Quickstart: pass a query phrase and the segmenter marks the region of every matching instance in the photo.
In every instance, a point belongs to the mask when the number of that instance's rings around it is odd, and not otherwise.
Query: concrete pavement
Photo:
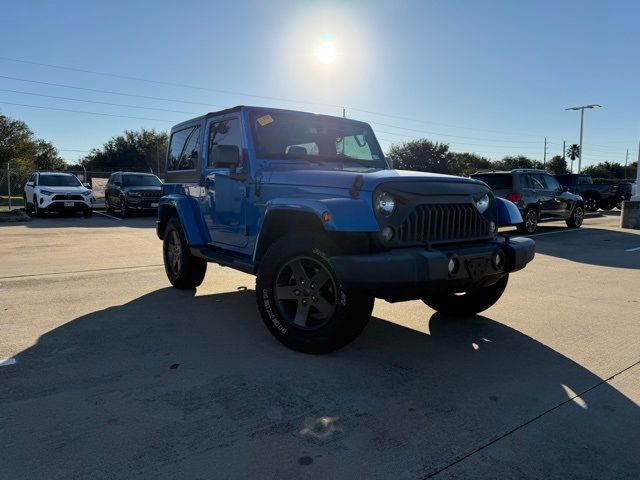
[[[0,228],[0,359],[15,358],[16,364],[0,368],[0,478],[431,478],[637,478],[640,474],[640,321],[640,251],[626,251],[640,245],[640,234],[617,229],[617,216],[589,219],[583,229],[574,231],[545,223],[536,239],[539,252],[531,266],[513,275],[502,301],[481,316],[455,321],[435,313],[420,302],[392,304],[377,300],[374,317],[361,337],[345,349],[327,356],[308,356],[289,351],[273,339],[262,324],[255,306],[252,276],[210,265],[204,285],[194,293],[171,289],[161,266],[161,245],[154,232],[152,218],[117,220],[97,215],[92,218],[49,218]]]

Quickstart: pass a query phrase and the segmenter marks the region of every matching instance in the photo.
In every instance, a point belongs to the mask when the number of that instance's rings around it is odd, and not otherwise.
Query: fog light
[[[502,251],[498,251],[494,256],[493,258],[493,262],[494,266],[496,269],[500,269],[504,266],[505,260],[505,256],[503,252]]]
[[[390,241],[393,237],[394,233],[392,228],[388,226],[382,229],[381,234],[382,237],[384,241]]]
[[[449,262],[448,263],[448,270],[450,274],[453,274],[457,272],[459,264],[458,260],[455,258],[450,258]]]
[[[496,225],[494,221],[491,221],[489,224],[490,233],[495,233],[496,229]]]

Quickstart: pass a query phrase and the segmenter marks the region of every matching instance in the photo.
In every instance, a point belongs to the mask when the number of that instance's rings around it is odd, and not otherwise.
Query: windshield
[[[71,175],[49,174],[39,174],[38,185],[43,186],[65,186],[74,187],[81,186],[80,182],[75,176]]]
[[[160,179],[154,175],[134,175],[128,174],[123,176],[123,186],[161,186],[162,184]]]
[[[370,126],[364,123],[335,117],[329,117],[306,113],[284,112],[261,112],[252,113],[251,120],[255,143],[256,157],[261,158],[291,159],[315,162],[333,161],[343,164],[361,165],[367,167],[382,168],[386,167],[383,154]]]

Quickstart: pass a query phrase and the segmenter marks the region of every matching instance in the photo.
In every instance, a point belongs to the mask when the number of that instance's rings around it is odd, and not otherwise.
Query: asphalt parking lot
[[[153,217],[118,219],[95,214],[93,218],[37,218],[27,224],[0,224],[0,361],[6,360],[0,368],[0,479],[149,478],[345,478],[640,478],[640,231],[620,230],[616,214],[587,219],[582,229],[570,231],[559,224],[545,223],[536,236],[537,257],[526,269],[513,275],[501,301],[482,315],[458,321],[443,317],[419,302],[393,304],[377,301],[371,322],[361,337],[348,347],[331,355],[311,356],[289,351],[272,338],[257,315],[251,276],[210,264],[205,284],[194,293],[171,289],[161,265],[161,242],[155,237]]]

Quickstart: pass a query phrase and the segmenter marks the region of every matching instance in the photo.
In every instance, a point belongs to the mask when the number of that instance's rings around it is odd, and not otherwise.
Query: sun
[[[318,60],[322,63],[327,65],[332,63],[335,61],[337,54],[335,46],[331,40],[325,40],[319,44],[316,50],[315,54]]]

